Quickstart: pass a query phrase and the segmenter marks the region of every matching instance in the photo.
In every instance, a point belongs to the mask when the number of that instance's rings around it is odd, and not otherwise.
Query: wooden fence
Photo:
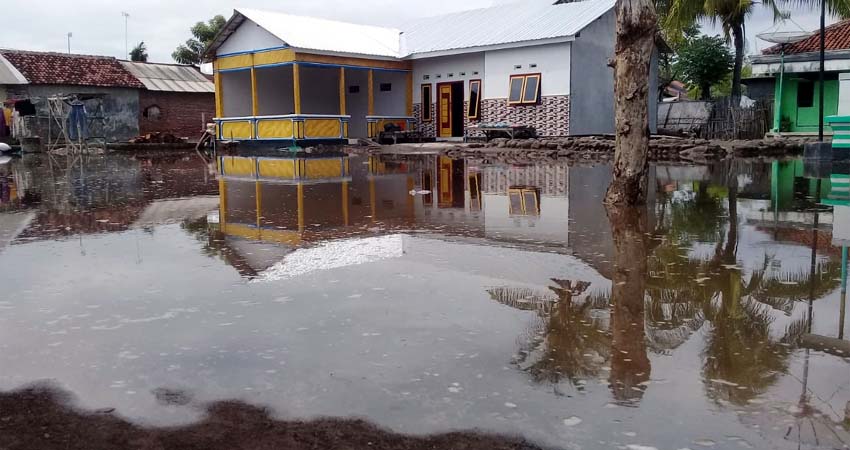
[[[773,106],[771,102],[760,100],[747,107],[743,107],[733,104],[730,97],[715,100],[712,113],[708,121],[697,131],[701,138],[710,139],[762,139],[772,127],[772,112]]]

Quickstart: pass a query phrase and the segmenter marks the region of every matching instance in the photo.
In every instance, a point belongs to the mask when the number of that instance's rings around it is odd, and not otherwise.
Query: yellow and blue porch
[[[390,122],[403,129],[410,129],[413,123],[412,71],[409,61],[345,57],[297,52],[291,48],[281,47],[233,54],[217,55],[213,63],[216,91],[216,109],[217,139],[232,141],[264,141],[295,144],[325,142],[330,143],[346,143],[349,138],[373,138]]]

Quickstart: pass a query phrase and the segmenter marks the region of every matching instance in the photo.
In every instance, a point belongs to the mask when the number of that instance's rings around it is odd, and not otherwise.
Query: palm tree
[[[144,42],[142,41],[131,50],[129,54],[131,61],[136,62],[148,62],[148,55],[146,46]]]
[[[817,0],[766,0],[762,1],[750,0],[670,0],[668,13],[663,24],[668,36],[681,36],[683,30],[700,20],[706,20],[714,24],[720,22],[726,39],[734,44],[735,52],[735,59],[733,69],[732,90],[731,94],[733,99],[739,99],[741,95],[741,75],[745,50],[745,21],[758,4],[773,9],[775,19],[782,17],[779,6],[797,5],[817,8],[821,2]],[[842,18],[850,18],[850,0],[825,0],[829,13]]]

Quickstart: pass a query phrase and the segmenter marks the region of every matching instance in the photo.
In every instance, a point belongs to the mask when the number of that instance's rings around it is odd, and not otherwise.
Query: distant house
[[[475,124],[511,124],[532,126],[543,136],[562,136],[613,132],[613,74],[607,64],[614,47],[614,0],[595,0],[558,4],[551,0],[530,0],[417,20],[398,29],[367,26],[273,12],[237,9],[208,50],[207,58],[214,63],[217,93],[216,114],[220,139],[243,141],[343,141],[350,137],[373,137],[389,123],[405,128],[415,127],[426,136],[445,138],[466,136]],[[654,58],[649,80],[651,128],[655,126],[657,62]]]
[[[774,102],[774,107],[780,110],[782,132],[815,133],[818,127],[819,95],[820,86],[818,82],[819,60],[819,33],[815,32],[811,37],[785,47],[785,73],[781,98],[778,94],[779,86],[778,79],[781,66],[780,45],[767,48],[761,55],[750,56],[753,72],[752,77],[742,81],[747,87],[747,96],[755,100],[768,98]],[[850,72],[850,19],[825,27],[825,57],[824,112],[825,116],[837,114],[838,105],[838,75],[842,72]]]
[[[204,121],[212,118],[214,110],[214,85],[194,67],[170,64],[132,63],[110,57],[0,49],[0,103],[17,110],[26,119],[28,134],[32,137],[47,138],[48,131],[47,97],[75,95],[86,104],[89,123],[89,135],[111,141],[125,141],[138,135],[156,131],[171,133],[179,137],[197,138],[201,135]]]

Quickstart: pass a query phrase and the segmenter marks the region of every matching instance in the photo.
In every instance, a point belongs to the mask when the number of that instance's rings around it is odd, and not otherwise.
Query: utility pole
[[[124,18],[125,22],[125,53],[123,58],[121,59],[129,59],[128,37],[128,20],[130,15],[126,12],[121,13]]]
[[[71,39],[73,35],[72,32],[68,32],[67,34],[67,38],[68,54],[71,54]]]
[[[825,0],[821,0],[820,11],[819,61],[819,71],[818,75],[819,85],[819,114],[818,137],[818,143],[824,143],[824,86],[825,34]]]

